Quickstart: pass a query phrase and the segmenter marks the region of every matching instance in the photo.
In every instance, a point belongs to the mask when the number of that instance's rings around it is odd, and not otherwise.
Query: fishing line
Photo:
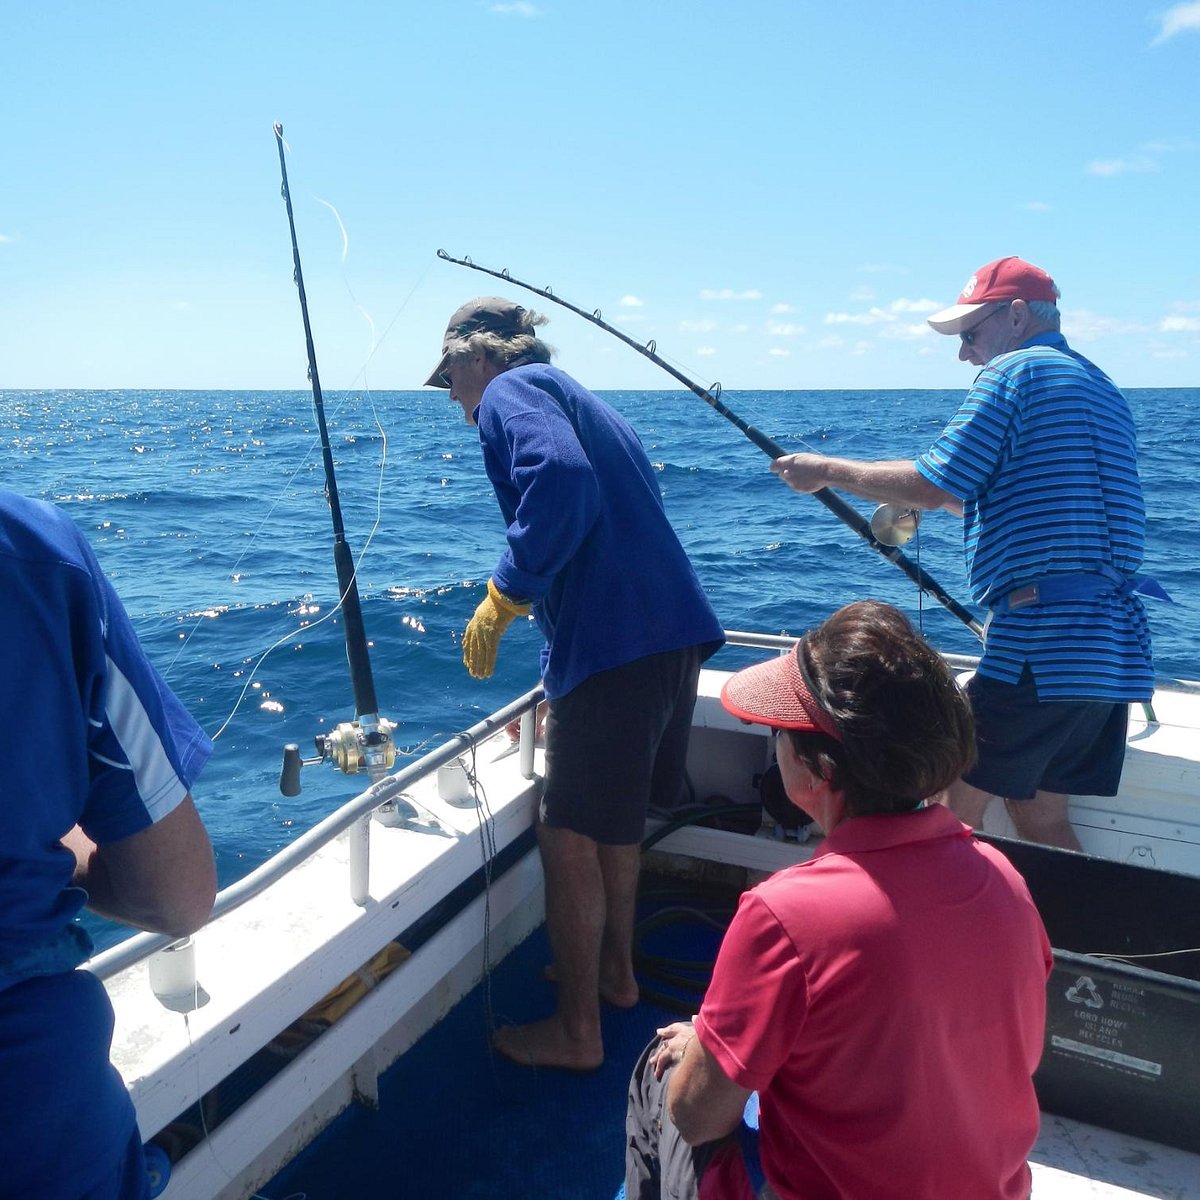
[[[354,559],[349,576],[334,605],[317,621],[307,624],[303,628],[289,630],[268,647],[255,662],[235,702],[211,738],[214,742],[222,735],[239,710],[260,668],[274,650],[303,636],[344,610],[348,592],[356,583],[359,573],[382,522],[382,498],[389,459],[389,440],[369,387],[364,387],[372,418],[381,443],[373,522],[360,551]],[[241,551],[227,577],[234,580],[246,556],[255,548],[260,535],[286,497],[288,491],[308,465],[320,443],[313,441],[285,483],[277,491],[275,499]],[[380,345],[375,338],[375,324],[369,313],[357,300],[343,269],[343,282],[354,306],[367,323],[371,334],[371,344],[367,358],[355,378],[366,382],[366,367]],[[180,643],[163,676],[168,677],[205,618],[201,613]],[[343,267],[348,251],[348,234],[336,206],[318,197],[313,197],[332,212],[341,234]],[[343,394],[332,407],[332,415],[337,417],[350,398]]]
[[[178,1160],[173,1160],[167,1155],[172,1171],[179,1161],[204,1145],[213,1163],[230,1184],[234,1183],[234,1178],[217,1154],[213,1142],[213,1132],[208,1126],[204,1101],[210,1095],[215,1095],[215,1086],[207,1092],[200,1092],[200,1054],[193,1053],[196,1069],[196,1089],[198,1096],[196,1104],[202,1136],[199,1142],[185,1150]],[[181,1013],[187,1043],[190,1050],[196,1051],[190,1028],[189,1012]],[[297,1191],[284,1196],[279,1200],[307,1200],[307,1192]],[[256,1189],[247,1194],[247,1200],[274,1200]],[[200,1007],[199,994],[200,989],[198,980],[193,982],[193,1002],[196,1008]],[[152,1137],[146,1143],[157,1145],[166,1152]],[[160,1130],[153,1136],[159,1136],[164,1130]]]
[[[440,248],[437,257],[453,264],[467,267],[529,291],[567,309],[614,336],[663,369],[735,426],[752,442],[773,460],[784,456],[786,452],[778,443],[742,419],[720,400],[722,387],[718,382],[705,389],[658,355],[654,339],[642,344],[602,319],[599,308],[588,312],[556,295],[549,286],[542,288],[515,278],[507,269],[495,270],[475,263],[467,256],[456,259]],[[984,627],[974,616],[945,591],[937,581],[896,547],[881,542],[874,536],[869,523],[860,513],[829,488],[822,488],[810,494],[863,539],[867,545],[902,570],[920,590],[930,595],[982,639]]]
[[[381,443],[373,522],[354,564],[352,579],[356,578],[382,521],[382,497],[388,460],[389,441],[370,391],[366,388],[372,415]],[[276,498],[251,535],[226,577],[235,582],[243,560],[256,546],[259,536],[285,498],[287,492],[310,461],[319,444],[316,440],[307,447],[304,455],[284,484],[278,489]],[[342,608],[346,594],[344,590],[333,608],[318,621],[283,635],[267,649],[257,661],[242,691],[216,733],[210,735],[215,742],[236,714],[255,675],[269,654],[280,646],[314,628],[336,614]],[[186,635],[162,674],[167,678],[208,614],[200,613]],[[344,396],[334,406],[332,415],[337,416],[347,402]],[[358,306],[374,331],[374,326],[368,314]],[[236,606],[222,606],[221,611],[229,611]],[[365,366],[359,371],[365,378]]]
[[[264,651],[252,668],[238,697],[230,711],[215,733],[209,735],[214,742],[222,735],[238,711],[260,668],[270,654],[281,646],[308,634],[326,621],[332,619],[342,610],[346,595],[344,590],[335,605],[316,621],[306,624],[302,628],[289,630]],[[376,495],[375,519],[353,567],[352,580],[356,578],[361,565],[381,524],[383,480],[387,463],[387,435],[376,421],[383,442]],[[198,618],[193,632],[203,618]]]
[[[336,605],[317,621],[307,625],[298,630],[294,629],[288,631],[264,651],[252,668],[238,697],[229,713],[216,732],[210,735],[212,741],[217,741],[235,716],[252,684],[259,669],[271,653],[282,645],[310,631],[335,615],[338,609]]]
[[[477,775],[477,744],[472,738],[469,743],[470,766],[463,765],[473,794],[479,829],[482,862],[484,907],[482,937],[482,982],[484,989],[484,1016],[486,1029],[490,1034],[496,1030],[492,986],[493,966],[491,952],[491,892],[494,862],[497,854],[494,820],[484,788]]]
[[[426,266],[403,299],[381,335],[376,336],[376,324],[369,312],[358,300],[349,281],[345,266],[348,257],[349,243],[348,232],[337,208],[330,202],[310,192],[313,199],[330,210],[338,225],[342,240],[341,266],[343,284],[354,306],[367,322],[371,333],[371,346],[366,358],[356,374],[352,378],[350,384],[351,390],[361,378],[364,383],[364,389],[370,398],[370,389],[366,382],[366,371],[371,361],[387,339],[395,324],[408,308],[414,296],[423,285],[432,267],[432,263]],[[280,137],[290,159],[294,157],[290,143]]]
[[[282,501],[287,488],[291,486],[312,455],[311,445],[304,457],[283,486],[278,490],[276,498],[249,538],[226,577],[232,583],[238,582],[239,568],[246,556],[254,547],[259,535]],[[174,655],[163,671],[164,678],[169,679],[172,671],[196,631],[210,613],[201,612],[180,643]],[[233,610],[235,605],[218,606],[218,611],[225,612]]]
[[[1086,957],[1110,960],[1135,960],[1150,959],[1183,955],[1200,954],[1200,947],[1187,947],[1159,952],[1150,952],[1137,954],[1133,953],[1105,952],[1086,952]]]
[[[337,223],[342,239],[342,250],[340,262],[343,285],[353,306],[366,322],[370,333],[370,348],[362,367],[352,381],[351,388],[360,376],[364,382],[364,387],[370,399],[370,389],[366,382],[366,367],[374,356],[377,346],[375,322],[368,311],[358,300],[351,285],[346,269],[349,245],[349,237],[344,223],[337,208],[330,202],[318,196],[312,196],[315,201],[329,209]],[[373,398],[371,399],[372,412],[375,412]]]
[[[922,542],[920,524],[918,523],[914,531],[915,551],[915,558],[918,570],[921,570]],[[924,610],[923,606],[924,592],[918,588],[917,602],[918,629],[923,635],[924,631],[923,622]]]

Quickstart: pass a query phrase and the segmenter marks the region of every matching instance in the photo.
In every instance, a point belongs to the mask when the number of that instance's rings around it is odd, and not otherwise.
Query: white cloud
[[[772,357],[790,357],[791,353],[790,349],[779,347],[773,347],[768,350],[768,355]]]
[[[827,313],[823,323],[837,325],[843,324],[852,325],[875,325],[890,322],[896,319],[894,315],[877,307],[873,307],[866,313]]]
[[[701,320],[682,320],[679,324],[681,331],[688,333],[704,333],[714,331],[717,327],[717,321],[709,319]]]
[[[1025,211],[1038,212],[1047,212],[1051,211],[1051,206],[1045,202],[1039,201],[1028,201],[1021,206]]]
[[[889,311],[900,314],[919,314],[935,312],[946,305],[924,298],[915,300],[900,298],[889,304]]]
[[[735,334],[744,335],[750,331],[749,326],[745,323],[739,323],[730,327],[730,332]]]
[[[1159,139],[1147,143],[1143,148],[1147,153],[1160,154],[1194,150],[1197,146],[1192,140],[1185,138],[1177,138],[1173,139]]]
[[[900,323],[884,327],[880,332],[880,336],[891,340],[916,341],[933,335],[934,331],[924,322],[912,324]]]
[[[1088,164],[1086,169],[1089,174],[1107,177],[1130,173],[1153,173],[1161,170],[1161,165],[1157,159],[1145,154],[1136,154],[1130,157],[1122,159],[1097,160]]]
[[[0,243],[9,243],[15,240],[7,235],[0,234]]]
[[[1125,157],[1094,161],[1088,164],[1086,169],[1088,173],[1108,177],[1129,173],[1155,173],[1162,170],[1162,159],[1169,154],[1193,150],[1196,144],[1186,139],[1158,139],[1146,143],[1131,154]]]
[[[786,303],[776,303],[770,310],[772,314],[786,314],[794,311],[793,305]]]
[[[501,16],[512,16],[522,18],[532,18],[540,15],[540,11],[531,3],[526,0],[514,0],[516,2],[491,4],[489,11]]]
[[[1070,342],[1087,342],[1119,335],[1145,332],[1145,327],[1134,322],[1119,318],[1108,317],[1086,310],[1071,309],[1064,312],[1063,320],[1064,332]]]
[[[886,326],[895,323],[902,317],[932,313],[943,307],[941,303],[925,298],[913,299],[905,297],[900,297],[888,303],[885,308],[877,304],[871,306],[864,312],[831,312],[826,314],[823,320],[828,325]]]
[[[768,321],[766,325],[766,331],[769,336],[778,337],[792,337],[802,335],[805,331],[803,326],[795,323],[778,321]]]
[[[1163,319],[1159,327],[1160,331],[1171,333],[1177,332],[1200,333],[1200,317],[1168,316]]]
[[[1158,45],[1181,33],[1191,31],[1200,31],[1200,3],[1191,2],[1176,5],[1159,15],[1160,30],[1150,44]]]
[[[699,294],[700,298],[706,300],[736,301],[759,300],[763,298],[763,294],[757,289],[747,289],[740,291],[728,288],[722,289],[702,289]]]
[[[715,355],[717,352],[715,348],[710,346],[702,346],[697,349],[696,353],[702,357],[709,357]]]
[[[877,299],[877,293],[873,288],[863,287],[854,290],[850,295],[849,300],[860,303],[869,303]]]
[[[622,297],[619,303],[623,307],[631,307],[638,308],[643,307],[644,303],[640,298],[632,295],[627,295]]]

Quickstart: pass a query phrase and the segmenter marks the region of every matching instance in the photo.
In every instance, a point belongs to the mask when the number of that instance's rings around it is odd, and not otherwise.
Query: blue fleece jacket
[[[660,652],[703,644],[706,658],[723,642],[723,630],[665,513],[654,471],[633,428],[611,407],[553,365],[533,364],[507,370],[489,383],[475,412],[486,468],[507,525],[507,548],[492,574],[497,587],[510,598],[533,601],[533,613],[547,641],[542,653],[542,681],[550,699],[566,694],[591,675]]]

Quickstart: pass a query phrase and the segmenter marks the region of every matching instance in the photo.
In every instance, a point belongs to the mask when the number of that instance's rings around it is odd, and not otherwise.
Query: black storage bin
[[[1055,966],[1049,981],[1046,1042],[1035,1084],[1044,1111],[1200,1153],[1200,878],[987,835],[978,835],[1003,852],[1025,877],[1054,949]],[[1115,961],[1106,955],[1128,956],[1129,961]]]

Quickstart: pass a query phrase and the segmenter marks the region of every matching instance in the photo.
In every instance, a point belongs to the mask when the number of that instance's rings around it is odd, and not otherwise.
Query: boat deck
[[[561,1200],[618,1200],[622,1188],[626,1089],[631,1068],[656,1026],[679,1017],[678,1011],[650,998],[631,1010],[606,1009],[603,1020],[608,1060],[598,1072],[583,1075],[518,1067],[492,1054],[487,1041],[494,1025],[538,1017],[553,1007],[553,989],[541,976],[548,952],[543,928],[536,931],[380,1079],[380,1108],[351,1107],[258,1194],[273,1200],[303,1195],[308,1200],[384,1195],[449,1200],[533,1197]],[[1110,1200],[1140,1198],[1179,1200],[1200,1196],[1200,1158],[1189,1153],[1048,1114],[1032,1156],[1035,1200]],[[691,928],[685,956],[715,950],[716,934]],[[649,947],[657,956],[667,951],[658,943]]]
[[[479,777],[478,807],[439,778],[464,743],[449,744],[388,780],[418,811],[417,823],[366,820],[371,868],[366,904],[353,903],[346,812],[327,818],[345,832],[195,936],[196,968],[177,1007],[174,988],[152,990],[154,959],[105,977],[117,1011],[113,1058],[126,1077],[145,1137],[168,1143],[173,1166],[167,1200],[315,1200],[319,1197],[574,1197],[613,1200],[621,1187],[625,1091],[631,1067],[655,1028],[676,1014],[647,995],[635,1010],[605,1012],[608,1063],[587,1077],[524,1069],[491,1057],[487,1040],[497,1024],[525,1022],[551,1011],[554,993],[540,974],[549,955],[541,932],[541,879],[532,833],[540,749],[528,759],[501,734],[467,757]],[[1116,816],[1084,801],[1073,812],[1083,838],[1103,841],[1105,883],[1084,901],[1066,877],[1086,854],[1048,865],[1047,911],[1104,916],[1100,937],[1071,926],[1051,942],[1094,987],[1121,986],[1121,1020],[1090,1030],[1068,1009],[1050,1051],[1072,1091],[1062,1110],[1090,1120],[1120,1119],[1132,1133],[1193,1148],[1199,1102],[1195,1021],[1200,985],[1178,959],[1197,946],[1197,898],[1171,889],[1200,886],[1200,774],[1188,751],[1200,726],[1200,693],[1156,700],[1158,722],[1132,729],[1129,777],[1141,782]],[[656,845],[691,874],[766,873],[809,857],[815,844],[781,839],[759,824],[759,783],[772,758],[766,729],[737,722],[718,703],[721,672],[704,671],[688,763],[695,801],[744,813],[757,837],[683,823]],[[1032,1159],[1040,1197],[1200,1197],[1200,1156],[1049,1116]],[[341,981],[359,977],[399,941],[413,954],[319,1036],[280,1047],[300,1019]],[[1169,1025],[1155,1023],[1162,983],[1173,1013],[1180,992],[1191,1007]],[[270,1183],[263,1183],[332,1119],[332,1128]],[[1165,897],[1171,921],[1150,914],[1146,891]],[[528,697],[486,720],[501,731]],[[1129,874],[1138,897],[1112,885],[1111,871]],[[366,792],[352,803],[367,814],[381,799]],[[1146,1024],[1163,1045],[1139,1049]],[[474,991],[483,961],[501,964]],[[1109,962],[1113,953],[1146,964],[1144,968]],[[1145,1093],[1171,1100],[1160,1116]],[[1128,937],[1123,920],[1132,913],[1142,922]],[[699,988],[680,1011],[696,1011]]]

